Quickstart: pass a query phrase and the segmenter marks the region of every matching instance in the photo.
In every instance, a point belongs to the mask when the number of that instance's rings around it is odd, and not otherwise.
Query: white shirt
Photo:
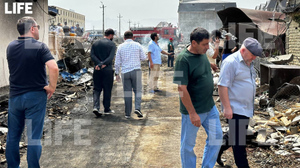
[[[212,58],[215,52],[215,50],[214,52],[215,47],[210,41],[209,46],[209,48],[206,52],[206,54],[210,63],[214,63],[215,64],[216,63],[215,59]]]
[[[63,28],[61,26],[57,26],[55,30],[55,31],[57,34],[58,36],[60,34],[60,30]]]
[[[136,69],[141,69],[141,61],[146,60],[147,58],[146,54],[145,54],[141,45],[131,39],[127,39],[125,42],[118,47],[115,62],[115,73],[118,74],[119,74],[121,67],[121,73],[126,73],[132,71]]]

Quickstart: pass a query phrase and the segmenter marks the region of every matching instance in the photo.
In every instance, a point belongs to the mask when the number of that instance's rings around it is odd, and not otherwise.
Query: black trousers
[[[174,54],[173,56],[168,56],[168,67],[173,67],[174,58]]]
[[[103,89],[103,102],[104,110],[105,112],[110,111],[111,99],[111,94],[113,85],[114,73],[113,69],[109,68],[103,68],[105,69],[98,70],[94,70],[93,76],[94,86],[93,98],[94,104],[94,108],[100,109],[100,96]]]
[[[229,135],[227,134],[226,133],[223,137],[223,144],[221,147],[219,155],[220,154],[221,154],[230,147],[232,147],[235,161],[237,167],[240,168],[250,168],[248,163],[246,149],[246,138],[249,121],[249,117],[244,116],[236,114],[233,114],[233,118],[229,120],[228,119],[229,127]]]

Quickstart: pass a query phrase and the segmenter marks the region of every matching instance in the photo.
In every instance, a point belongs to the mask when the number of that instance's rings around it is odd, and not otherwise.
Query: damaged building
[[[299,40],[300,34],[300,1],[298,0],[288,0],[286,8],[283,11],[287,16],[285,20],[284,21],[287,25],[286,39],[287,43],[286,44],[286,52],[290,54],[293,54],[294,58],[292,62],[290,62],[290,64],[295,65],[300,65],[300,47],[299,49],[300,43],[300,38]]]
[[[180,30],[183,35],[184,39],[182,40],[186,43],[189,42],[189,35],[192,30],[196,27],[202,27],[210,31],[221,28],[222,27],[222,23],[217,15],[217,11],[225,9],[229,7],[236,7],[236,3],[234,2],[229,2],[218,0],[180,0],[178,10],[178,16],[179,26]]]

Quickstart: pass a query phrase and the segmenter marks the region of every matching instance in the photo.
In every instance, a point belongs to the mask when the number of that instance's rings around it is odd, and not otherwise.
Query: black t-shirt
[[[232,53],[231,50],[235,47],[237,47],[237,45],[235,41],[233,40],[226,41],[228,40],[225,41],[224,49],[224,53],[222,54],[231,54]]]
[[[9,75],[10,87],[10,97],[16,96],[30,91],[40,91],[44,90],[44,86],[48,85],[46,71],[45,63],[50,60],[54,59],[50,52],[49,48],[45,44],[34,39],[30,37],[19,37],[18,40],[13,41],[8,45],[7,50],[7,57],[10,76]]]
[[[69,33],[70,31],[70,27],[66,25],[63,27],[63,32],[65,33]]]
[[[105,38],[95,42],[92,46],[91,51],[91,57],[94,62],[95,66],[97,65],[101,65],[103,64],[107,66],[106,68],[112,69],[112,61],[114,58],[116,50],[116,46],[114,42],[106,38]]]

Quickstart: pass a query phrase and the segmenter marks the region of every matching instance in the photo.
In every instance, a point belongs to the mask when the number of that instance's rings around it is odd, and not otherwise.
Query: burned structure
[[[202,27],[208,30],[209,32],[215,29],[218,29],[222,27],[222,23],[220,19],[219,19],[217,15],[217,11],[225,9],[229,7],[236,7],[236,3],[234,2],[227,2],[219,0],[181,0],[179,3],[178,12],[178,16],[179,28],[184,37],[183,41],[185,42],[189,42],[189,35],[192,30],[197,27]]]

